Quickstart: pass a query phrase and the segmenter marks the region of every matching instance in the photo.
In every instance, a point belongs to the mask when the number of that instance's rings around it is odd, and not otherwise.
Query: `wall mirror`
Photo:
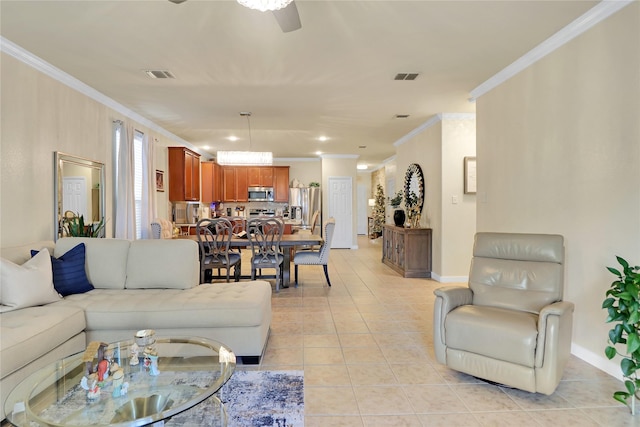
[[[417,198],[416,202],[418,207],[418,214],[422,213],[424,201],[424,179],[421,167],[417,164],[413,163],[408,168],[405,177],[404,188],[405,208],[412,203],[408,203],[411,193],[413,193]]]
[[[55,236],[56,240],[63,235],[62,223],[64,218],[82,215],[86,226],[94,223],[99,223],[105,216],[105,193],[104,189],[105,177],[105,165],[99,162],[59,152],[55,152],[54,178],[56,183],[55,200],[54,208],[56,229]]]

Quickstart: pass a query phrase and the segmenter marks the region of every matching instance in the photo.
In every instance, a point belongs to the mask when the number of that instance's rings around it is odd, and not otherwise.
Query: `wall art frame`
[[[476,194],[477,190],[477,180],[476,157],[474,156],[472,157],[468,156],[464,158],[464,194]]]

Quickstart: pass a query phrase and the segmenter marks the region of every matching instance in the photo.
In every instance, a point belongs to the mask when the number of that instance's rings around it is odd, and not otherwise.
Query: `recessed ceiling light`
[[[328,137],[324,136],[320,136],[319,138],[318,136],[318,140],[322,142],[324,142],[328,140]]]
[[[369,167],[366,165],[362,164],[358,164],[357,167],[358,170],[365,170]]]
[[[227,139],[230,141],[234,142],[238,140],[239,138],[235,136],[229,136]]]
[[[211,148],[207,145],[204,145],[202,148],[206,150],[208,150]]]
[[[319,155],[323,154],[322,153],[321,151],[318,151],[314,154]]]

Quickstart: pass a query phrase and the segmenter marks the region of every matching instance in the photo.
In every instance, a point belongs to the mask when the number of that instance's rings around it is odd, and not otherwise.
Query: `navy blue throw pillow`
[[[63,296],[88,292],[95,288],[88,280],[85,269],[85,244],[81,243],[68,251],[59,258],[51,257],[53,276],[53,283],[56,291]],[[31,253],[32,257],[39,252],[32,249]]]

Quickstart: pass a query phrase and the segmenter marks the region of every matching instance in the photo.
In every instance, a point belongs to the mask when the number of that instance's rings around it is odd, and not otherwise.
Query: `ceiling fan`
[[[255,7],[250,4],[255,2],[253,2],[246,0],[238,0],[239,3],[246,7],[263,11],[271,11],[283,32],[285,33],[297,30],[301,28],[301,22],[295,1],[292,0],[289,2],[284,1],[285,6],[279,9],[263,9],[259,7]],[[171,3],[180,4],[187,0],[169,0]],[[267,2],[258,2],[262,4]]]

